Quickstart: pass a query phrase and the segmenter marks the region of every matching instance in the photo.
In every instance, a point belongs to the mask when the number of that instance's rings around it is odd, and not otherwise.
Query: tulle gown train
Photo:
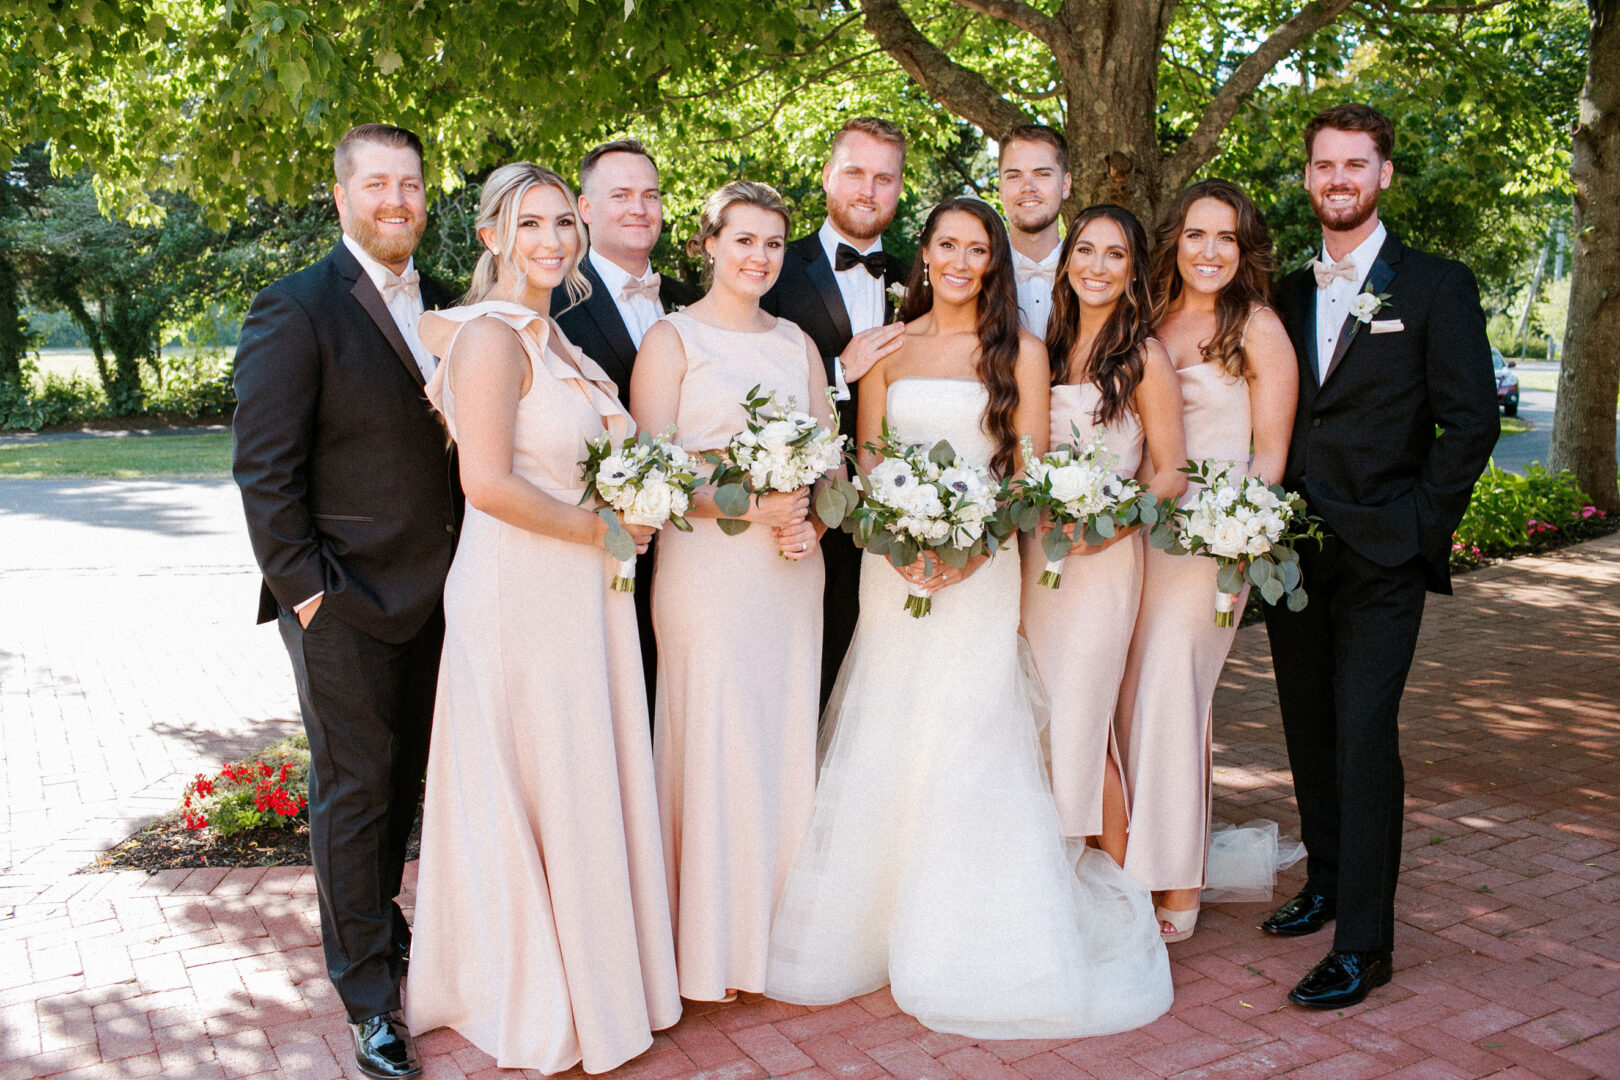
[[[795,862],[773,925],[766,993],[784,1001],[825,1005],[890,985],[897,1004],[930,1028],[982,1038],[1072,1037],[1116,1032],[1149,1023],[1169,1008],[1172,994],[1168,963],[1147,894],[1102,854],[1064,841],[1038,742],[1032,665],[1019,635],[1020,562],[1013,544],[962,583],[936,594],[931,615],[915,620],[904,612],[905,584],[881,556],[866,556],[862,570],[860,622],[831,703],[811,829]],[[889,420],[908,441],[948,439],[966,459],[983,464],[992,447],[980,424],[986,394],[975,380],[908,378],[890,387]]]

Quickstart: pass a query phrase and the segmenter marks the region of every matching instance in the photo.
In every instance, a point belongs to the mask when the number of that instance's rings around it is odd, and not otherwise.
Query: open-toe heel
[[[1194,932],[1200,908],[1178,910],[1155,906],[1155,915],[1161,924],[1161,939],[1167,944],[1183,941],[1191,937]],[[1162,926],[1166,923],[1173,927],[1173,931],[1165,931]]]

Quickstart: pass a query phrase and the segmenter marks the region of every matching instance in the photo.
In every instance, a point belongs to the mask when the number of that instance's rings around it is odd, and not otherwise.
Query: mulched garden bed
[[[216,839],[210,830],[187,830],[177,815],[160,818],[82,868],[81,874],[141,868],[152,874],[160,870],[222,867],[306,866],[310,864],[308,824],[302,821],[290,828],[265,828],[250,830],[227,839]],[[420,847],[421,816],[419,811],[407,847],[407,861],[418,858]]]

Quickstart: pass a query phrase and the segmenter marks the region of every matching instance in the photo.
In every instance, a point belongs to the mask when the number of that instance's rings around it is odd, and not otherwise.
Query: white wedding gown
[[[935,594],[931,615],[916,620],[903,610],[907,585],[882,556],[863,557],[859,624],[829,707],[813,819],[772,924],[767,995],[797,1004],[831,1004],[889,985],[898,1005],[931,1029],[979,1038],[1042,1038],[1102,1035],[1146,1025],[1167,1011],[1173,998],[1169,965],[1148,894],[1102,853],[1064,840],[1038,739],[1035,684],[1019,630],[1020,579],[1017,545],[1009,545],[964,582]],[[974,379],[905,378],[888,388],[888,421],[907,442],[949,441],[963,459],[984,465],[994,449],[981,424],[987,394]]]

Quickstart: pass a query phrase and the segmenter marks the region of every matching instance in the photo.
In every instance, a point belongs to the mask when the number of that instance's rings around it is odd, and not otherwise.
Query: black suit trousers
[[[1396,568],[1381,567],[1330,535],[1319,552],[1313,545],[1301,546],[1301,566],[1310,601],[1301,613],[1268,604],[1265,611],[1288,752],[1307,853],[1307,889],[1338,899],[1334,949],[1361,952],[1393,948],[1395,891],[1401,853],[1405,778],[1398,745],[1398,709],[1415,649],[1424,603],[1424,570],[1419,558]]]
[[[349,625],[328,611],[318,610],[306,630],[293,612],[281,612],[278,625],[292,662],[311,758],[309,790],[310,841],[327,971],[353,1022],[401,1007],[395,950],[409,943],[409,929],[395,899],[401,887],[407,843],[422,793],[444,627],[442,605],[413,637],[399,644],[383,641]]]

